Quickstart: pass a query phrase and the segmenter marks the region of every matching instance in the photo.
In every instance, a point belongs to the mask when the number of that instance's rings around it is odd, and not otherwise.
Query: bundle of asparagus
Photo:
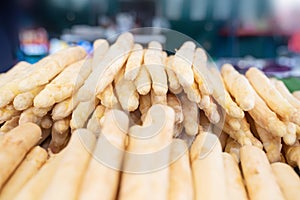
[[[0,84],[0,119],[1,123],[0,146],[3,150],[0,156],[1,167],[0,184],[0,199],[12,198],[21,199],[53,199],[55,194],[60,199],[80,199],[152,198],[154,194],[156,199],[203,199],[230,199],[258,199],[269,196],[263,191],[255,192],[254,188],[261,187],[252,170],[262,171],[262,179],[266,179],[270,182],[268,191],[278,198],[292,198],[299,182],[291,168],[277,162],[285,162],[293,167],[300,166],[300,102],[297,93],[291,94],[281,81],[269,78],[256,68],[249,69],[244,76],[238,72],[230,64],[225,64],[220,71],[212,67],[204,50],[196,47],[193,42],[187,41],[172,55],[168,56],[160,43],[153,41],[145,48],[135,42],[132,34],[124,33],[110,46],[107,41],[101,39],[94,42],[94,53],[88,56],[81,47],[72,47],[53,54],[32,65],[24,62],[19,63],[6,73],[1,75]],[[158,163],[172,163],[160,170],[141,175],[131,174],[131,170],[139,167],[152,166],[153,163],[132,160],[126,152],[148,154],[158,151],[169,144],[171,148],[164,153],[162,158],[158,158]],[[82,146],[78,137],[87,137],[89,152],[104,158],[105,153],[114,153],[112,162],[114,170],[91,157]],[[138,138],[152,132],[158,135],[144,141]],[[192,147],[173,162],[172,157],[187,149],[192,142]],[[115,152],[105,145],[108,141],[121,151]],[[16,146],[19,137],[24,138],[24,146]],[[283,183],[290,179],[294,189],[292,190]],[[168,117],[163,120],[158,108],[162,109]],[[73,175],[74,166],[79,167],[82,171]],[[25,135],[31,129],[39,135]],[[262,165],[250,165],[251,158]],[[48,161],[46,152],[36,145],[44,147],[49,153]],[[287,171],[287,177],[280,175],[280,171]],[[35,186],[39,186],[39,191],[33,193]],[[116,122],[116,116],[121,116],[122,120]],[[215,187],[219,193],[209,192]],[[237,168],[240,162],[242,166],[242,172]],[[61,176],[66,174],[65,179],[61,181]],[[31,166],[31,160],[38,160]],[[75,183],[71,187],[69,181]],[[12,147],[18,150],[12,152]],[[43,184],[37,184],[44,179]],[[151,188],[146,186],[151,183]],[[246,183],[244,187],[243,177]]]

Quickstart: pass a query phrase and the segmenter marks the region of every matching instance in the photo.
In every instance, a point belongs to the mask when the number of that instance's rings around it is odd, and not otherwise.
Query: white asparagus
[[[282,81],[274,79],[271,79],[271,82],[276,88],[283,97],[293,106],[297,109],[300,110],[300,100],[296,98],[296,97],[292,95],[288,89]]]
[[[113,45],[112,44],[102,60],[98,65],[98,67],[94,70],[92,72],[78,92],[78,97],[80,101],[87,101],[93,98],[102,92],[113,80],[115,76],[122,67],[126,61],[131,50],[133,46],[133,37],[131,33],[122,33],[118,38],[116,42]]]
[[[38,171],[46,161],[48,156],[47,152],[45,150],[38,146],[36,146],[27,154],[25,158],[22,162],[18,167],[14,173],[8,180],[2,190],[1,189],[0,200],[2,200],[13,199],[20,190]]]
[[[211,68],[210,71],[214,80],[213,85],[214,83],[214,87],[212,95],[213,97],[220,106],[223,107],[228,115],[234,118],[237,118],[242,119],[244,116],[244,112],[236,103],[232,98],[226,88],[220,73],[217,68]]]
[[[178,97],[173,94],[169,93],[168,92],[167,99],[167,105],[173,109],[175,113],[175,124],[182,123],[184,118],[183,113],[183,111],[181,103]]]
[[[150,75],[145,66],[143,66],[145,65],[141,66],[140,70],[135,80],[134,79],[134,83],[139,94],[144,95],[148,94],[150,92],[151,88],[151,84],[152,84]]]
[[[181,98],[180,99],[182,108],[183,116],[184,116],[183,121],[183,125],[187,134],[192,136],[197,134],[198,132],[198,113],[199,113],[198,109],[197,104],[188,100],[187,96],[183,95],[179,97]]]
[[[1,79],[0,94],[1,94],[0,99],[0,108],[1,108],[7,105],[13,100],[15,96],[21,93],[23,93],[18,89],[18,85],[21,80],[29,74],[35,69],[34,65],[30,65],[29,63],[24,62],[20,62],[14,67],[16,71],[15,71],[11,73],[8,72],[6,77],[3,77],[3,79]],[[21,71],[18,70],[20,69]]]
[[[254,108],[255,102],[255,98],[254,94],[255,92],[246,78],[234,69],[232,65],[228,64],[226,64],[222,66],[221,73],[226,87],[237,103],[244,111],[248,111]]]
[[[225,172],[225,178],[227,187],[228,195],[229,199],[234,200],[246,200],[248,199],[246,190],[244,185],[243,180],[238,164],[230,154],[226,153],[222,153],[223,160],[224,164]]]
[[[194,184],[195,199],[199,200],[202,199],[208,199],[212,200],[223,199],[228,199],[227,188],[225,180],[225,172],[224,165],[222,157],[222,149],[217,137],[213,134],[203,132],[198,135],[192,145],[190,152],[190,157],[191,161]]]
[[[206,105],[202,103],[202,105],[198,104],[199,108],[203,110],[206,116],[207,116],[211,123],[216,124],[220,121],[221,117],[218,111],[218,107],[216,103],[214,103],[212,98],[209,95],[208,97],[208,102],[206,104],[208,105]]]
[[[224,151],[230,154],[238,164],[240,161],[240,151],[241,145],[236,141],[230,137],[228,137],[227,140],[226,145]]]
[[[48,115],[44,116],[41,120],[41,123],[40,124],[42,128],[47,129],[51,128],[53,123],[52,119],[50,115]]]
[[[1,167],[0,174],[0,190],[3,185],[19,164],[25,156],[28,151],[35,145],[36,145],[41,136],[41,132],[40,128],[36,125],[32,123],[27,123],[17,127],[13,129],[9,132],[4,135],[0,140],[0,169]]]
[[[281,142],[281,138],[277,136],[273,136],[272,134],[262,127],[255,123],[255,125],[256,129],[261,141],[262,141],[267,156],[270,163],[277,162],[281,160],[281,158],[280,154],[282,146]]]
[[[35,97],[45,86],[43,85],[41,86],[39,86],[30,91],[19,94],[14,98],[13,103],[15,109],[18,110],[24,110],[32,106],[33,105],[33,101]]]
[[[40,117],[34,114],[33,111],[33,107],[29,108],[23,111],[20,115],[19,120],[19,124],[22,124],[30,122],[35,123],[39,125],[41,123],[42,117]]]
[[[77,106],[73,111],[70,123],[70,126],[72,130],[80,128],[83,128],[87,122],[90,115],[94,110],[98,103],[98,99],[93,98],[92,100],[85,102],[80,102]]]
[[[200,103],[201,99],[201,95],[197,84],[195,82],[189,87],[183,87],[184,92],[186,93],[189,100],[196,103]]]
[[[278,199],[283,200],[284,198],[276,181],[275,175],[273,174],[271,166],[264,152],[260,149],[256,147],[252,146],[245,146],[240,149],[241,163],[242,169],[248,193],[250,199],[257,200],[273,199],[274,200]]]
[[[64,100],[69,97],[83,85],[85,80],[91,72],[92,68],[92,62],[90,58],[86,60],[81,60],[72,64],[66,68],[48,84],[45,87],[34,99],[34,106],[39,108],[43,108],[52,106],[56,103]]]
[[[246,76],[256,91],[271,109],[275,112],[285,120],[290,121],[298,125],[300,125],[300,109],[299,111],[290,104],[278,91],[272,84],[268,78],[259,70],[255,68],[251,68],[246,72]]]
[[[139,108],[141,115],[141,120],[144,121],[144,117],[145,118],[148,111],[151,106],[152,105],[151,100],[150,94],[146,94],[148,95],[141,95],[139,99],[140,103],[139,101]]]
[[[194,74],[195,81],[196,81],[200,90],[202,94],[207,95],[212,95],[213,93],[213,87],[211,83],[212,82],[211,78],[213,77],[209,76],[212,74],[209,71],[207,67],[207,56],[204,50],[200,48],[196,48],[196,50],[194,54],[192,69]]]
[[[31,64],[24,61],[20,61],[9,70],[5,73],[3,73],[1,74],[0,83],[0,87],[1,87],[6,84],[20,77],[25,75],[25,74],[29,72],[32,67],[32,65]]]
[[[109,48],[109,42],[108,44],[107,40],[102,39],[98,39],[94,41],[93,46],[93,52],[92,65],[92,69],[95,70],[98,66],[102,59],[103,59]]]
[[[300,181],[299,177],[295,171],[288,165],[284,163],[276,162],[278,163],[275,163],[271,164],[272,170],[276,177],[277,182],[285,198],[285,199],[292,200],[296,200],[300,197],[298,196],[300,189]]]
[[[57,104],[53,107],[52,114],[52,118],[53,120],[57,120],[62,119],[70,115],[75,108],[76,108],[80,101],[79,102],[78,92],[76,92],[73,96]]]
[[[104,199],[115,199],[117,196],[117,192],[119,184],[120,176],[120,170],[121,170],[126,143],[128,128],[129,124],[129,120],[127,115],[121,111],[117,110],[110,110],[105,114],[101,132],[97,141],[95,149],[93,153],[94,157],[89,164],[81,186],[79,195],[78,199],[82,199],[83,200],[87,199],[91,200]],[[107,154],[111,155],[108,157],[105,155]]]
[[[165,105],[167,104],[167,96],[166,94],[160,95],[156,94],[153,89],[152,89],[150,93],[151,101],[152,105],[156,104],[160,104]]]
[[[117,96],[121,106],[123,110],[128,111],[133,111],[137,109],[139,105],[139,95],[137,91],[133,82],[129,80],[129,81],[124,78],[124,69],[121,69],[117,76],[116,76],[114,81],[116,96]]]
[[[194,57],[194,53],[196,45],[192,42],[190,41],[186,41],[175,54],[172,64],[172,68],[176,75],[180,83],[183,87],[189,87],[193,84],[194,80],[194,76],[192,68],[193,59]]]
[[[119,194],[119,199],[123,200],[130,199],[153,199],[162,200],[168,198],[169,178],[169,168],[166,166],[169,164],[170,152],[170,148],[169,144],[172,142],[174,118],[174,112],[169,106],[155,105],[150,108],[150,109],[142,126],[132,126],[129,131],[129,142],[126,151],[128,152],[125,156]],[[139,156],[142,153],[150,156]],[[151,187],[147,186],[151,185]]]
[[[51,156],[41,168],[37,173],[37,174],[30,179],[22,188],[18,194],[16,194],[15,200],[39,200],[43,197],[42,196],[47,188],[53,176],[57,170],[62,158],[64,154],[64,150],[60,153],[55,155],[51,155]]]
[[[0,121],[7,121],[20,114],[20,111],[16,110],[13,106],[12,104],[9,104],[4,107],[0,108]]]
[[[96,134],[99,134],[101,127],[100,121],[103,116],[104,116],[105,108],[103,105],[98,105],[95,109],[92,115],[87,124],[87,129]]]
[[[189,153],[188,148],[185,142],[185,141],[178,139],[174,139],[172,143],[171,150],[171,156],[170,160],[174,162],[170,164],[169,168],[170,172],[169,179],[170,180],[169,193],[168,199],[177,200],[185,199],[188,200],[192,200],[193,198],[194,193],[193,188],[193,182],[191,170],[190,166]]]
[[[174,56],[171,56],[167,58],[165,68],[167,74],[168,80],[168,86],[169,90],[173,92],[175,94],[181,93],[177,91],[180,91],[181,86],[177,77],[174,71],[173,71],[172,67]],[[174,92],[175,90],[175,93]]]
[[[91,157],[91,151],[93,151],[95,145],[96,139],[95,135],[86,129],[78,129],[73,133],[69,143],[65,150],[64,155],[59,165],[42,197],[42,199],[58,199],[56,200],[74,199],[77,197],[82,179],[83,179],[85,171],[87,168],[89,161]]]
[[[8,132],[19,125],[19,116],[16,116],[11,119],[7,121],[1,126],[0,131],[1,132],[3,133]]]
[[[82,47],[77,46],[75,47],[70,47],[66,49],[57,52],[43,59],[34,65],[35,65],[35,70],[34,70],[26,76],[23,80],[18,83],[18,90],[24,92],[29,91],[39,86],[43,85],[47,83],[58,74],[65,68],[71,64],[78,61],[82,59],[86,56],[86,52],[85,51]]]
[[[255,93],[255,104],[253,109],[249,111],[248,112],[255,122],[262,127],[263,127],[269,131],[272,135],[281,137],[287,134],[287,132],[285,124],[281,121],[279,119],[276,114],[271,110],[270,109],[259,95]]]
[[[104,107],[113,108],[117,103],[118,105],[118,100],[114,93],[114,89],[112,84],[109,84],[104,90],[103,92],[98,95],[97,96],[98,99],[100,99],[102,105],[106,106]]]
[[[144,56],[144,52],[143,47],[139,44],[134,44],[133,48],[130,55],[129,55],[125,68],[124,78],[129,81],[134,81],[138,74],[143,61]]]
[[[147,69],[150,75],[152,82],[152,88],[157,95],[164,95],[166,94],[168,90],[167,77],[165,70],[165,65],[166,65],[165,61],[163,57],[162,48],[161,44],[155,41],[153,41],[148,44],[148,49],[145,50],[144,59],[144,65]]]

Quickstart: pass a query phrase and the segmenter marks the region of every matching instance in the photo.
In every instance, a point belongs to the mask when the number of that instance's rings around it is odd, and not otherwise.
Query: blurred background
[[[50,53],[74,44],[84,46],[87,51],[91,50],[92,42],[97,38],[108,38],[113,34],[139,27],[156,27],[167,28],[181,32],[192,38],[202,45],[216,63],[220,65],[225,62],[230,62],[241,71],[251,66],[255,66],[262,69],[269,74],[283,78],[299,77],[300,73],[300,0],[12,0],[1,3],[0,10],[0,71],[4,72],[17,62],[23,60],[33,63]],[[164,43],[167,32],[161,31],[149,33],[137,33],[138,42],[146,43],[150,40],[154,39]]]

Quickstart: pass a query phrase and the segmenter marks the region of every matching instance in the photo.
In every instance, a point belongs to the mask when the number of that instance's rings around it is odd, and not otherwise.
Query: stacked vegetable
[[[300,99],[297,93],[291,94],[282,82],[275,79],[270,79],[256,68],[249,69],[245,75],[240,74],[229,64],[224,65],[220,72],[209,63],[205,51],[191,42],[186,42],[172,55],[168,56],[160,43],[154,41],[149,43],[147,49],[135,43],[131,33],[124,33],[110,46],[106,40],[95,40],[93,55],[88,56],[81,47],[72,47],[49,56],[32,65],[24,62],[19,63],[6,73],[0,75],[0,119],[2,123],[0,139],[0,199],[160,199],[297,199],[300,188],[300,180],[293,168],[300,165]],[[148,155],[141,159],[133,158],[133,154]],[[151,160],[144,159],[149,155],[154,155]],[[154,154],[163,150],[160,154]]]

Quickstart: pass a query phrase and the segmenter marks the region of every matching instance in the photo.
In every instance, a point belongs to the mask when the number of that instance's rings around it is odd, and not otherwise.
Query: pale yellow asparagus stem
[[[183,125],[187,134],[192,136],[197,134],[198,132],[198,117],[199,111],[196,103],[189,101],[186,95],[181,95],[180,98],[182,108],[183,116]]]
[[[165,69],[167,74],[168,80],[168,84],[169,90],[176,94],[177,94],[178,91],[180,91],[181,86],[177,77],[175,73],[172,68],[172,64],[174,56],[169,56],[171,57],[168,57],[166,61],[168,63],[165,65]]]
[[[132,49],[131,53],[128,58],[125,69],[124,78],[129,81],[134,81],[138,74],[143,61],[144,56],[144,52],[143,47],[139,44],[135,44]]]
[[[90,115],[94,110],[98,103],[98,99],[93,98],[92,100],[85,102],[80,102],[74,111],[73,111],[70,123],[70,126],[72,130],[76,129],[83,128],[88,120],[88,119]]]
[[[81,47],[77,46],[78,47],[71,47],[57,52],[43,59],[34,65],[35,65],[35,70],[28,74],[25,79],[24,79],[18,83],[18,90],[24,92],[29,91],[39,86],[43,85],[47,83],[63,70],[65,68],[71,64],[78,61],[82,59],[86,56],[86,54],[85,50]]]
[[[11,119],[7,121],[1,126],[0,131],[3,132],[7,132],[11,130],[19,125],[19,116],[16,116]]]
[[[212,81],[211,78],[210,73],[207,67],[207,56],[204,50],[200,48],[196,48],[195,54],[194,54],[192,70],[193,70],[195,80],[197,83],[200,90],[203,95],[212,95],[213,93]]]
[[[13,72],[7,72],[6,76],[1,79],[0,90],[0,95],[1,93],[0,100],[0,106],[1,108],[9,104],[14,98],[14,97],[23,92],[18,89],[18,85],[21,80],[22,80],[35,69],[34,65],[30,65],[30,64],[25,62],[21,62],[16,65],[12,71]]]
[[[135,80],[134,79],[134,83],[139,94],[144,95],[148,94],[150,92],[151,88],[151,84],[152,84],[150,75],[145,66],[141,66],[140,70]]]
[[[148,95],[141,95],[139,99],[140,103],[139,101],[139,109],[141,113],[141,120],[144,121],[144,117],[145,118],[148,111],[151,106],[152,105],[151,100],[150,94],[146,94]]]
[[[36,146],[29,152],[11,177],[10,177],[1,191],[0,198],[0,200],[4,200],[13,199],[20,190],[39,170],[46,161],[48,156],[47,152],[42,148],[38,146]]]
[[[101,104],[105,106],[105,107],[112,108],[117,104],[118,104],[118,100],[114,93],[114,89],[112,85],[113,84],[109,84],[104,90],[103,92],[98,95],[97,94],[97,98],[99,98],[101,102]]]
[[[58,154],[52,155],[51,156],[47,161],[41,168],[37,173],[37,174],[30,179],[22,188],[18,194],[16,194],[15,200],[40,200],[42,197],[49,184],[58,168],[59,165],[64,155],[64,151],[63,151]]]
[[[137,91],[136,90],[134,83],[131,81],[126,80],[124,77],[124,69],[121,69],[117,76],[116,76],[114,81],[116,96],[117,96],[121,106],[125,111],[133,111],[137,109],[139,105],[139,95]]]
[[[175,54],[172,64],[172,68],[176,75],[180,83],[183,87],[189,87],[193,84],[194,80],[194,76],[192,68],[192,65],[194,57],[194,53],[196,45],[192,42],[190,41],[186,41]]]
[[[109,44],[106,40],[102,39],[98,39],[94,41],[93,46],[93,52],[92,65],[92,69],[95,70],[98,66],[99,64],[106,54],[109,48]]]
[[[227,140],[226,145],[224,151],[228,153],[234,158],[237,163],[241,162],[240,161],[240,149],[242,146],[236,141],[230,137],[228,137]]]
[[[153,89],[152,89],[150,93],[151,101],[152,105],[156,104],[160,104],[165,105],[167,104],[167,96],[166,94],[160,95],[156,94]]]
[[[237,103],[244,111],[248,111],[254,108],[255,102],[255,98],[254,94],[255,92],[246,78],[234,69],[232,65],[228,64],[224,64],[226,65],[223,65],[221,71],[223,79],[227,89],[234,98]]]
[[[194,102],[196,103],[200,103],[201,99],[201,95],[197,84],[195,82],[189,87],[183,87],[183,89],[187,96],[189,100]]]
[[[129,131],[129,142],[126,151],[129,152],[125,155],[120,187],[118,198],[122,200],[131,199],[168,199],[169,177],[169,168],[165,166],[169,165],[170,152],[170,148],[164,148],[171,143],[173,134],[174,112],[169,106],[155,105],[150,108],[150,109],[142,126],[132,126]],[[159,155],[149,159],[137,156],[137,154],[152,154],[161,150],[163,148],[163,155]],[[137,137],[147,137],[147,139],[141,139]],[[152,132],[159,128],[158,132]],[[139,172],[138,174],[132,172]],[[147,186],[151,185],[151,187]]]
[[[272,111],[270,109],[258,94],[255,93],[255,105],[253,109],[249,111],[248,112],[255,122],[262,127],[269,131],[272,135],[281,137],[287,134],[287,132],[285,124],[281,121],[279,119],[276,114]]]
[[[27,75],[25,74],[28,73],[32,67],[32,65],[31,64],[24,61],[20,61],[22,62],[19,62],[15,65],[8,71],[6,73],[2,73],[1,75],[0,82],[0,87],[1,87],[6,84],[14,80],[15,80],[21,76]]]
[[[263,151],[256,147],[252,146],[245,146],[240,149],[241,160],[241,164],[243,173],[245,180],[246,186],[248,193],[250,199],[259,200],[267,199],[280,200],[284,199],[283,195],[276,181],[276,179],[266,155]]]
[[[245,117],[240,121],[241,125],[241,129],[245,134],[251,141],[252,145],[253,145],[261,149],[263,148],[263,146],[261,142],[255,137],[254,136],[250,129],[250,125],[247,121]]]
[[[93,98],[102,92],[113,80],[115,76],[122,67],[126,61],[131,50],[133,46],[133,35],[129,33],[122,33],[113,45],[111,45],[109,49],[101,61],[96,69],[94,69],[83,85],[78,92],[78,97],[80,101],[87,101]]]
[[[287,162],[290,166],[295,167],[297,166],[300,167],[300,145],[298,141],[296,141],[296,143],[290,146],[283,144],[284,154],[285,152],[285,157],[287,161]]]
[[[203,132],[198,135],[193,143],[191,148],[190,155],[193,176],[194,184],[195,199],[228,199],[227,188],[225,178],[225,172],[224,165],[222,157],[222,149],[217,137],[213,134]]]
[[[114,199],[117,197],[117,193],[119,185],[120,177],[120,170],[122,166],[123,159],[125,151],[127,135],[128,130],[129,122],[128,116],[124,113],[118,110],[110,110],[105,114],[103,123],[101,133],[98,138],[96,146],[93,153],[94,157],[90,162],[87,168],[86,174],[83,179],[79,194],[78,199],[83,200],[87,199],[91,200],[104,199]],[[108,153],[110,154],[110,159],[104,155]]]
[[[76,108],[80,101],[79,100],[78,96],[78,92],[76,92],[69,98],[57,104],[53,107],[52,114],[52,118],[53,120],[57,120],[62,119],[70,115],[75,108]]]
[[[233,130],[238,131],[241,127],[240,119],[229,117],[231,116],[226,116],[225,120],[225,124],[226,122]]]
[[[0,150],[1,148],[0,155],[0,190],[3,185],[19,164],[25,156],[28,151],[35,145],[36,145],[41,136],[41,132],[40,128],[36,125],[32,123],[25,123],[27,124],[20,125],[4,135],[2,137],[0,140]]]
[[[53,121],[50,115],[48,115],[44,116],[41,120],[41,123],[40,124],[42,128],[47,129],[51,128],[53,123]]]
[[[99,134],[101,128],[100,121],[101,119],[104,115],[105,110],[105,106],[101,105],[98,105],[95,109],[92,115],[87,124],[87,129],[93,132],[94,133]]]
[[[92,63],[91,58],[87,60],[81,60],[72,64],[66,68],[45,87],[34,99],[34,106],[39,108],[43,108],[52,106],[56,103],[64,100],[69,97],[83,85],[85,80],[91,72],[92,68]]]
[[[178,139],[174,139],[172,143],[171,150],[171,154],[170,156],[172,161],[174,161],[174,162],[170,164],[169,168],[170,172],[169,179],[170,180],[169,193],[168,199],[177,200],[184,199],[188,200],[192,200],[193,198],[194,192],[192,175],[190,167],[189,152],[185,142],[182,140]]]
[[[22,124],[30,122],[34,123],[39,125],[41,123],[42,117],[36,116],[33,112],[33,107],[32,107],[30,108],[29,108],[25,110],[20,114],[19,123],[20,124]]]
[[[96,139],[95,135],[86,129],[78,129],[73,133],[69,143],[65,150],[64,154],[61,161],[48,186],[43,195],[42,199],[55,199],[60,200],[71,199],[75,199],[79,193],[79,189],[89,162],[91,157],[91,153],[93,150],[95,145]]]
[[[296,124],[300,125],[300,109],[299,111],[290,104],[278,91],[272,84],[268,78],[259,70],[255,68],[250,68],[246,73],[246,75],[248,79],[256,91],[271,109],[275,112],[285,120],[290,121]]]
[[[162,47],[160,43],[153,41],[148,44],[148,49],[145,50],[144,59],[144,65],[147,69],[150,75],[152,82],[152,88],[157,95],[164,95],[166,94],[168,90],[167,77],[165,70],[165,66],[166,64],[164,58],[163,59]]]
[[[244,185],[243,180],[238,164],[230,154],[226,153],[222,153],[223,160],[224,164],[225,173],[225,177],[227,188],[228,195],[229,199],[234,200],[246,200],[248,199],[246,190]]]
[[[43,117],[47,115],[50,110],[52,110],[53,106],[51,106],[49,107],[41,108],[33,107],[33,112],[36,116],[41,117]]]
[[[214,100],[210,97],[208,97],[208,101],[206,106],[205,104],[200,105],[198,104],[200,109],[201,108],[204,112],[206,116],[207,116],[211,123],[215,124],[219,122],[221,118],[220,113],[219,115],[217,104],[212,101]]]
[[[281,138],[277,136],[274,136],[265,129],[257,124],[255,124],[256,128],[256,129],[261,141],[262,141],[267,156],[270,163],[277,162],[281,160],[281,158],[280,154],[282,146],[281,142]]]
[[[33,101],[35,97],[45,86],[39,86],[35,88],[34,89],[27,92],[26,92],[19,94],[14,98],[13,103],[15,109],[18,110],[24,110],[32,106],[33,105]]]
[[[298,196],[300,189],[300,181],[299,177],[295,171],[289,165],[282,163],[279,162],[271,164],[272,170],[276,177],[277,182],[285,198],[285,199],[292,200],[296,200],[300,197]]]
[[[216,68],[211,68],[210,71],[212,74],[213,79],[214,77],[215,82],[213,82],[215,85],[212,96],[213,96],[216,101],[220,106],[224,108],[227,114],[232,117],[241,119],[244,117],[244,113],[243,111],[236,103],[232,98],[226,88],[220,73]],[[219,82],[219,86],[217,85]]]
[[[7,121],[20,114],[20,111],[16,110],[13,106],[12,104],[7,104],[9,105],[4,106],[6,107],[0,108],[0,121]]]

